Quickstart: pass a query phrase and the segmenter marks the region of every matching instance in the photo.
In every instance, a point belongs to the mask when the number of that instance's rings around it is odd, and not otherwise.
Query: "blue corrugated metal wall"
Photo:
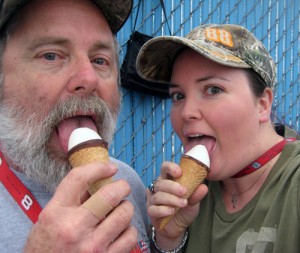
[[[244,26],[253,32],[266,46],[275,60],[278,68],[278,82],[275,92],[276,97],[274,106],[277,114],[282,121],[294,125],[300,132],[300,91],[299,84],[300,63],[299,58],[300,46],[299,42],[300,18],[299,0],[186,0],[165,0],[167,19],[170,26],[172,35],[185,36],[192,28],[205,23],[232,23]],[[170,101],[123,89],[123,107],[119,118],[117,132],[110,148],[111,155],[131,165],[141,177],[145,185],[149,185],[152,179],[158,175],[162,161],[167,160],[179,161],[181,150],[180,142],[172,130],[169,120]],[[143,0],[137,22],[136,30],[155,36],[169,34],[165,20],[159,0]],[[138,0],[135,0],[132,14],[123,28],[118,34],[118,38],[122,47],[121,62],[126,51],[126,43],[133,29]]]

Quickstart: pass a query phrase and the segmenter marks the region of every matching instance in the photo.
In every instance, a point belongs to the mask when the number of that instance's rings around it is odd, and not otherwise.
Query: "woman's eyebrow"
[[[224,77],[217,76],[213,75],[209,76],[208,76],[201,78],[196,79],[196,83],[199,83],[213,79],[217,79],[215,78],[226,81],[230,81],[230,80]],[[169,88],[175,88],[179,86],[178,84],[174,83],[170,83],[169,86]]]

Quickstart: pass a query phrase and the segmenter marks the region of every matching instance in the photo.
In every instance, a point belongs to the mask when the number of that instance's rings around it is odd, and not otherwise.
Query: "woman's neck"
[[[225,206],[226,211],[229,213],[234,213],[241,210],[244,207],[252,200],[259,191],[263,185],[267,178],[270,172],[278,159],[281,153],[278,153],[273,159],[268,162],[258,170],[252,173],[242,177],[238,178],[230,178],[222,181],[221,185],[222,189],[222,194]]]

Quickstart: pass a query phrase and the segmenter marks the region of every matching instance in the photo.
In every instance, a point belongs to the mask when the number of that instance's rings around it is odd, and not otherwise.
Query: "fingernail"
[[[117,164],[113,163],[109,164],[111,165],[111,168],[115,173],[118,169]]]
[[[184,195],[186,194],[187,189],[185,187],[181,186],[180,191],[181,194]]]
[[[186,206],[188,202],[187,199],[184,199],[182,202],[182,206],[185,207]]]

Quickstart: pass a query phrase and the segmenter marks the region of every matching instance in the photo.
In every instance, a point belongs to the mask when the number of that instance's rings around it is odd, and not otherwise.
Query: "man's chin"
[[[33,160],[35,162],[29,162],[28,160],[28,165],[24,171],[24,174],[29,178],[39,184],[48,191],[53,193],[57,187],[66,175],[71,169],[71,165],[67,162],[65,154],[61,153],[60,152],[57,156],[54,152],[54,154],[49,155],[49,157],[39,157]]]

